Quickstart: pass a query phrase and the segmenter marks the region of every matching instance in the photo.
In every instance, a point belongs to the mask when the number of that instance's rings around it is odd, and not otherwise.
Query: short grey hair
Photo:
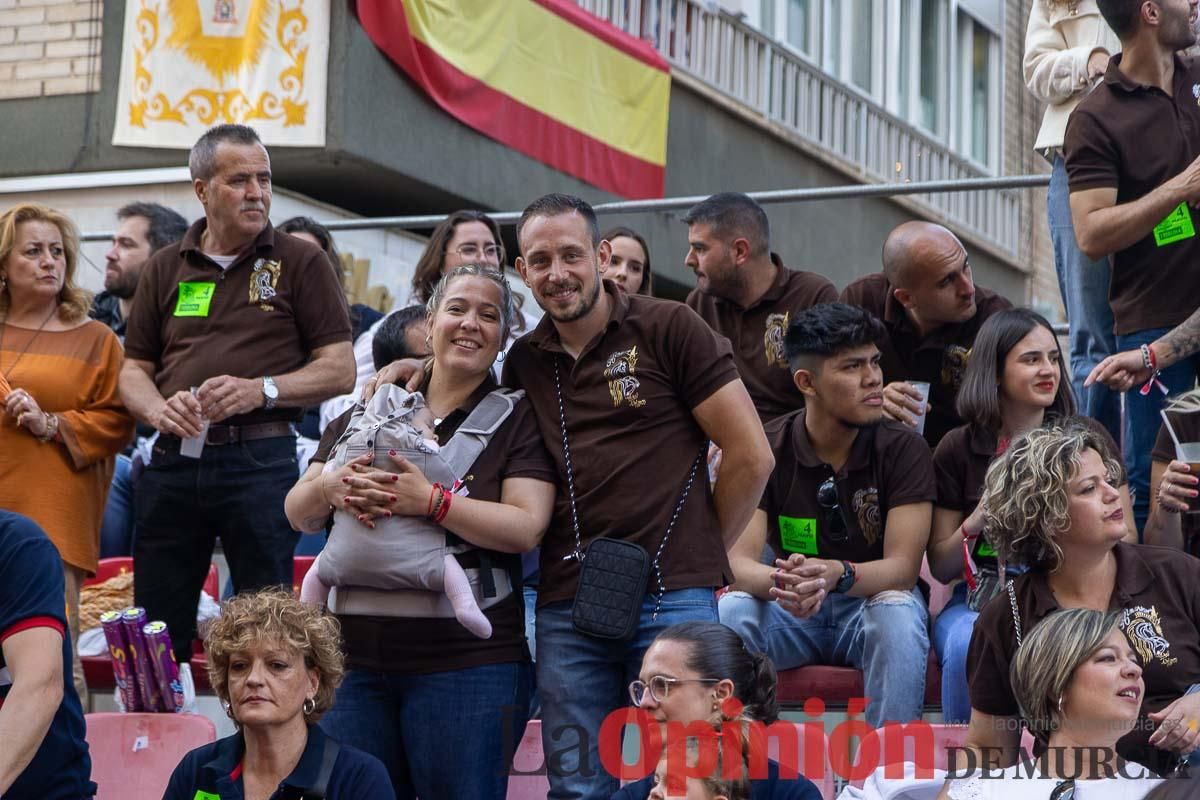
[[[476,264],[466,264],[455,268],[442,276],[433,289],[426,306],[427,314],[431,319],[439,308],[445,296],[449,284],[455,279],[461,277],[480,277],[491,281],[497,285],[501,294],[500,310],[501,316],[501,347],[507,342],[516,313],[516,306],[511,288],[504,274],[492,266]]]
[[[209,181],[216,172],[216,151],[221,143],[230,143],[244,145],[263,145],[255,130],[248,126],[236,124],[223,124],[212,127],[199,138],[191,150],[189,157],[189,168],[192,180]]]

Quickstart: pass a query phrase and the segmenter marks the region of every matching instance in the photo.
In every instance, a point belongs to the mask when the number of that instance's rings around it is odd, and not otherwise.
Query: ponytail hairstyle
[[[745,716],[769,725],[777,720],[780,711],[776,695],[777,676],[772,662],[766,654],[750,652],[739,635],[730,628],[720,623],[703,621],[690,621],[677,624],[660,633],[655,641],[674,641],[686,645],[688,650],[686,666],[699,675],[718,680],[730,680],[734,686],[734,696],[743,706]]]

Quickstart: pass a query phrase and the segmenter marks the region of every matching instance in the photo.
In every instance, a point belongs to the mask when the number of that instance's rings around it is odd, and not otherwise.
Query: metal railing
[[[650,42],[672,65],[821,149],[868,182],[907,180],[919,182],[948,181],[987,177],[989,173],[877,104],[858,91],[832,77],[790,49],[724,11],[697,0],[576,0],[579,6],[639,39]],[[1012,255],[1017,255],[1020,239],[1020,199],[1015,192],[979,191],[917,196],[918,203]]]

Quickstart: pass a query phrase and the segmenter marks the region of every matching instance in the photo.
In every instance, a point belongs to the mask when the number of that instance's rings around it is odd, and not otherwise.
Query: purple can
[[[157,712],[165,710],[154,676],[151,659],[142,630],[147,621],[145,609],[141,607],[129,607],[122,614],[122,621],[136,674],[136,687],[146,712]]]
[[[108,647],[113,669],[115,682],[126,710],[130,712],[138,712],[143,710],[140,696],[137,690],[133,670],[133,664],[127,644],[120,611],[107,611],[100,616],[100,622]]]
[[[166,623],[161,621],[151,621],[143,627],[143,633],[150,658],[155,680],[166,711],[178,713],[183,710],[183,691],[176,660],[173,652],[171,640]]]

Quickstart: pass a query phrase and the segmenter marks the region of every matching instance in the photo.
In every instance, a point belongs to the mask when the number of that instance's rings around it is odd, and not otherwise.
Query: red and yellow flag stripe
[[[631,198],[662,197],[665,170],[670,83],[669,66],[651,46],[616,29],[567,0],[357,0],[358,17],[372,41],[445,111],[469,126],[533,158],[615,194]]]

